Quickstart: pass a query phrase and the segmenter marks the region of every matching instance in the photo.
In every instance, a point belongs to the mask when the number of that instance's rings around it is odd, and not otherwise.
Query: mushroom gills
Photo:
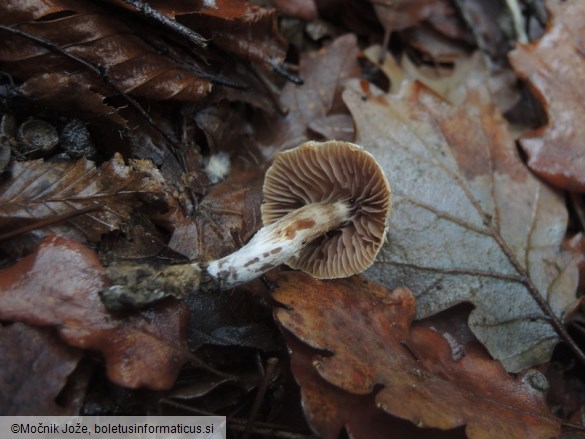
[[[267,271],[287,262],[291,258],[296,257],[305,246],[322,235],[335,229],[347,222],[351,214],[351,205],[346,201],[311,203],[291,212],[269,225],[259,230],[247,244],[237,251],[221,259],[210,262],[207,268],[208,274],[218,280],[223,289],[234,287],[256,278]]]

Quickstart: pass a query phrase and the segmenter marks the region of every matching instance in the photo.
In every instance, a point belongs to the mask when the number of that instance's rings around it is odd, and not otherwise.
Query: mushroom
[[[261,210],[264,225],[245,246],[234,253],[209,263],[206,268],[207,273],[219,282],[221,288],[230,288],[249,281],[283,263],[322,279],[346,277],[362,272],[372,264],[384,241],[391,204],[391,191],[383,172],[373,156],[357,145],[340,141],[315,142],[310,141],[296,148],[278,154],[267,172],[263,188],[264,201]]]

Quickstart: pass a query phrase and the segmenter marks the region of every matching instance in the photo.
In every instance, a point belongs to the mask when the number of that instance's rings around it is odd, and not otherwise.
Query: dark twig
[[[0,241],[8,239],[30,231],[50,226],[53,226],[61,222],[69,220],[79,216],[81,216],[91,212],[103,210],[104,206],[91,206],[86,208],[75,210],[46,219],[34,222],[10,231],[6,233],[0,234]]]
[[[138,102],[131,97],[115,83],[108,76],[106,67],[99,65],[95,65],[79,57],[68,52],[59,46],[49,41],[35,36],[23,31],[2,25],[0,25],[0,29],[5,31],[22,37],[32,41],[41,46],[81,65],[93,73],[100,77],[103,82],[118,94],[123,97],[130,106],[140,113],[154,129],[163,136],[165,140],[177,150],[181,150],[181,146],[171,138],[160,128],[156,125],[150,116]],[[180,164],[182,160],[175,155]]]
[[[270,437],[277,437],[285,439],[304,439],[313,438],[316,436],[304,434],[303,435],[302,430],[295,430],[279,425],[263,422],[255,422],[251,430],[252,433],[258,434]],[[196,415],[209,416],[219,416],[215,413],[211,412],[194,407],[165,398],[160,398],[159,403]],[[248,422],[247,420],[240,419],[227,416],[226,419],[231,430],[244,431]]]
[[[258,414],[259,409],[261,404],[265,397],[266,391],[274,373],[276,367],[278,363],[278,359],[274,357],[270,357],[267,361],[266,367],[262,381],[255,398],[246,427],[242,436],[242,439],[248,439],[251,432],[252,427]]]
[[[284,116],[288,114],[288,109],[283,107],[277,94],[274,90],[271,84],[267,80],[262,73],[257,70],[255,66],[248,63],[244,63],[244,65],[258,80],[266,92],[268,96],[273,104],[275,109],[280,115]]]
[[[167,47],[149,39],[141,35],[141,38],[155,50],[160,54],[167,57],[179,65],[184,69],[191,72],[204,79],[208,80],[212,83],[240,90],[245,90],[250,89],[248,85],[233,81],[231,79],[205,72],[193,64],[187,62],[174,53],[171,52]]]
[[[304,81],[299,77],[290,72],[286,69],[284,65],[279,64],[273,60],[267,60],[268,64],[271,66],[274,71],[283,77],[290,82],[299,85],[303,85]]]
[[[140,0],[121,0],[126,4],[139,11],[153,21],[174,33],[186,39],[199,47],[204,48],[207,46],[207,40],[199,34],[175,20],[168,17],[152,7],[147,3]],[[104,2],[104,0],[99,0],[100,2]]]

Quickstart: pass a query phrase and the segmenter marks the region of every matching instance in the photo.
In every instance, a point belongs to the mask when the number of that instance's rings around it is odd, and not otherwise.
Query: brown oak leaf
[[[521,137],[520,143],[528,158],[528,166],[541,177],[554,185],[574,191],[585,192],[585,96],[582,92],[582,84],[585,73],[585,2],[578,0],[548,0],[546,4],[551,16],[551,20],[543,37],[539,40],[527,45],[520,45],[509,56],[516,73],[522,78],[526,79],[544,106],[549,117],[546,125]]]
[[[287,307],[275,311],[276,318],[285,328],[307,344],[331,354],[315,356],[313,364],[320,376],[330,383],[348,392],[360,395],[371,394],[377,384],[383,387],[374,395],[377,406],[388,413],[411,421],[420,427],[450,429],[465,425],[467,436],[474,439],[512,437],[550,438],[560,434],[560,422],[550,414],[544,400],[544,395],[529,377],[512,378],[498,361],[493,361],[478,345],[467,345],[463,357],[455,360],[448,341],[432,329],[417,326],[411,327],[415,312],[415,298],[408,289],[398,288],[393,293],[378,285],[361,277],[326,281],[317,280],[301,273],[288,273],[281,276],[275,298]]]

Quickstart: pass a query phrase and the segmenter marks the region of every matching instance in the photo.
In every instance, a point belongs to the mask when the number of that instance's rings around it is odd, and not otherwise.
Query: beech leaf
[[[59,334],[69,345],[101,352],[105,359],[109,379],[118,385],[134,388],[145,386],[154,389],[166,389],[172,386],[182,365],[192,358],[186,344],[187,334],[188,314],[184,305],[176,302],[168,302],[152,309],[126,317],[117,317],[107,312],[97,293],[107,285],[105,270],[92,250],[73,240],[54,235],[44,240],[35,253],[24,258],[11,267],[0,272],[0,320],[19,321],[34,325],[57,327]]]
[[[318,355],[313,360],[313,365],[326,381],[351,393],[362,395],[371,394],[376,384],[383,387],[374,395],[377,406],[388,413],[411,421],[420,427],[450,429],[466,425],[466,435],[472,439],[514,437],[549,438],[559,436],[561,423],[549,413],[543,394],[532,374],[516,380],[508,375],[500,363],[489,358],[483,349],[476,345],[467,345],[463,356],[456,360],[446,339],[432,329],[420,326],[410,327],[415,314],[415,300],[409,289],[399,288],[391,293],[383,287],[359,277],[326,281],[316,280],[303,273],[288,273],[281,276],[275,298],[287,307],[276,310],[275,315],[278,321],[297,337],[314,348],[327,351],[331,355]]]
[[[367,275],[390,288],[405,286],[412,289],[417,298],[417,318],[426,317],[463,301],[476,305],[469,318],[469,327],[496,359],[501,360],[508,371],[518,371],[548,360],[558,340],[557,334],[535,299],[539,294],[558,317],[574,299],[577,282],[577,269],[560,250],[567,223],[567,213],[562,196],[534,177],[522,163],[505,122],[493,106],[480,104],[472,92],[465,106],[453,107],[420,84],[405,83],[398,95],[386,95],[367,83],[354,80],[344,93],[344,98],[354,118],[358,133],[357,142],[377,158],[385,172],[393,191],[393,213],[386,243]]]
[[[525,135],[520,139],[520,143],[528,158],[528,166],[544,179],[557,186],[585,193],[585,97],[581,91],[585,70],[585,2],[578,0],[549,0],[545,3],[552,17],[544,36],[539,40],[527,45],[520,45],[510,55],[510,59],[517,74],[528,81],[547,111],[548,121],[545,126]]]
[[[40,160],[13,163],[10,169],[11,177],[0,185],[0,230],[8,230],[27,222],[38,221],[90,208],[97,208],[92,212],[72,218],[67,221],[73,230],[81,232],[81,236],[93,241],[99,241],[102,234],[119,228],[122,222],[128,220],[135,207],[146,201],[164,201],[167,197],[167,189],[163,178],[157,169],[149,160],[130,160],[129,166],[125,165],[121,156],[117,153],[111,160],[96,168],[94,163],[84,158],[74,162],[47,162]]]

